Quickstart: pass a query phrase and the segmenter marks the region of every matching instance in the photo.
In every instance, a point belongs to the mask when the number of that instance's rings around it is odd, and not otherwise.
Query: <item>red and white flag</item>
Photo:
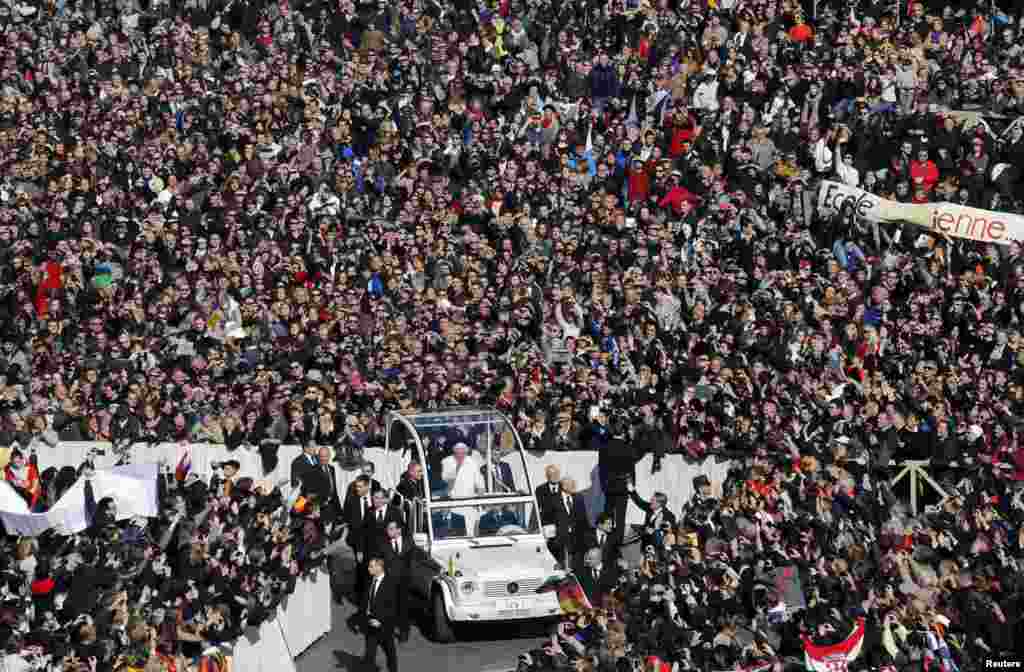
[[[822,646],[814,644],[806,635],[802,637],[805,653],[805,664],[807,669],[816,672],[847,672],[849,663],[855,659],[860,653],[863,643],[865,631],[865,619],[860,618],[850,635],[839,644]]]

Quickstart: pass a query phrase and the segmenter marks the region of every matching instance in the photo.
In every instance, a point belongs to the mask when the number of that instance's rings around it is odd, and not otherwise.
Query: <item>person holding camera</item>
[[[230,497],[240,468],[240,463],[236,460],[229,460],[224,462],[215,462],[211,465],[214,470],[214,474],[211,478],[210,486],[210,490],[224,497]]]
[[[717,505],[717,501],[713,496],[711,483],[706,475],[702,474],[695,477],[692,482],[694,492],[690,500],[685,507],[684,518],[691,513],[701,514],[703,512],[709,511]]]

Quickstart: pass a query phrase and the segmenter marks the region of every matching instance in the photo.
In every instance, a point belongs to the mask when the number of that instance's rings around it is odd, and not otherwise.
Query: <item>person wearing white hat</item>
[[[481,473],[479,461],[471,453],[468,445],[460,441],[454,445],[452,454],[442,459],[442,478],[447,483],[449,498],[470,498],[485,492],[486,486]]]
[[[486,493],[486,486],[479,460],[472,454],[468,445],[462,441],[453,445],[452,454],[442,459],[442,477],[448,488],[448,496],[453,499],[463,499],[470,498]],[[479,514],[475,509],[467,508],[452,511],[465,518],[466,530],[473,534]]]

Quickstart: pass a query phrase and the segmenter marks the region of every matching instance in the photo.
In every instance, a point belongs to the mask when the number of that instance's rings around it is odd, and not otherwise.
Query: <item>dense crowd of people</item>
[[[230,450],[272,442],[363,448],[382,443],[385,411],[490,403],[510,414],[530,451],[603,449],[602,408],[626,409],[644,451],[696,460],[713,453],[744,462],[716,506],[653,543],[654,558],[620,596],[632,608],[651,575],[691,573],[672,588],[686,623],[723,623],[712,644],[756,614],[757,576],[798,556],[808,604],[802,623],[819,635],[861,610],[877,635],[868,660],[899,659],[918,628],[964,634],[952,657],[1004,651],[1014,629],[1012,564],[1021,553],[1020,503],[1024,284],[1020,242],[994,247],[860,220],[848,206],[835,213],[818,211],[815,190],[827,178],[902,202],[947,201],[1023,213],[1024,22],[989,3],[860,3],[771,1],[403,2],[218,0],[25,1],[0,3],[0,445],[19,445],[4,473],[34,506],[43,506],[47,447],[59,441],[224,443]],[[951,499],[882,551],[898,522],[882,497],[892,464],[905,459],[929,459]],[[40,539],[36,555],[55,559],[27,570],[8,561],[12,587],[66,575],[69,555],[98,577],[113,559],[136,569],[146,563],[101,531],[81,541]],[[764,629],[769,647],[792,647],[800,620]],[[759,547],[779,555],[756,564],[745,561]],[[627,628],[629,647],[656,635]],[[71,602],[35,614],[62,618]],[[722,548],[711,543],[746,520]],[[113,601],[100,614],[123,618]]]
[[[815,212],[816,181],[828,176],[900,200],[948,199],[1016,211],[1023,127],[996,136],[991,123],[964,122],[959,108],[1024,112],[1015,24],[981,10],[928,18],[917,4],[897,29],[885,7],[868,4],[849,15],[822,3],[814,33],[792,5],[757,4],[716,12],[692,6],[484,8],[413,3],[384,7],[232,3],[228,6],[124,8],[18,5],[5,34],[0,240],[3,256],[3,443],[49,440],[178,441],[372,444],[381,440],[381,415],[388,409],[490,401],[511,412],[532,448],[579,449],[589,407],[598,400],[652,408],[672,436],[665,448],[697,456],[738,444],[782,450],[795,421],[803,444],[824,416],[869,428],[864,439],[917,426],[903,451],[917,455],[979,441],[979,460],[999,461],[1016,449],[1013,432],[994,432],[1020,393],[1014,385],[1019,347],[1018,245],[993,249]]]
[[[621,536],[610,512],[598,514],[595,525],[589,525],[571,479],[560,480],[557,469],[549,469],[549,482],[539,486],[538,497],[558,531],[555,552],[571,558],[579,593],[571,580],[559,590],[565,615],[546,642],[520,657],[518,672],[570,669],[603,672],[682,670],[772,672],[812,670],[952,671],[993,669],[992,663],[1019,661],[1024,605],[1024,488],[1000,480],[987,471],[965,474],[946,499],[915,518],[898,502],[889,484],[893,472],[870,458],[866,446],[853,447],[842,437],[789,463],[760,458],[734,465],[718,498],[705,475],[694,478],[694,496],[680,512],[669,511],[665,493],[640,493],[630,484],[628,498],[645,513],[643,524]],[[641,558],[638,568],[625,560],[635,556],[638,543]],[[576,519],[561,515],[562,510],[576,510]]]
[[[179,481],[161,476],[159,517],[122,519],[115,498],[91,498],[92,463],[61,469],[54,486],[41,495],[41,507],[52,505],[80,479],[84,479],[89,528],[77,533],[51,529],[37,537],[0,537],[0,668],[7,672],[228,672],[235,641],[248,626],[256,626],[276,616],[279,602],[294,591],[297,579],[325,565],[328,546],[318,506],[297,506],[298,497],[284,497],[279,484],[237,476],[238,462],[227,462],[209,482],[190,472]]]

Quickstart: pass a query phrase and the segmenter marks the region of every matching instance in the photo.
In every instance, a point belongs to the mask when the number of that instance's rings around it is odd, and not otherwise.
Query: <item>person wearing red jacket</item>
[[[685,151],[685,145],[692,142],[700,134],[700,128],[697,124],[695,118],[684,108],[675,111],[671,119],[666,122],[665,127],[671,134],[670,155],[675,158],[681,156]]]
[[[638,55],[641,60],[645,61],[649,59],[651,47],[651,41],[652,39],[646,31],[645,31],[640,38],[638,46]]]
[[[929,153],[927,147],[923,147],[918,150],[917,156],[917,160],[911,161],[910,166],[910,171],[911,179],[915,187],[922,187],[926,192],[931,193],[934,187],[939,182],[939,172],[935,163],[929,159]]]
[[[40,318],[46,318],[48,307],[48,300],[51,290],[58,290],[63,287],[62,276],[62,268],[60,264],[54,261],[48,261],[43,266],[43,277],[37,289],[36,302],[36,307],[37,313]]]
[[[651,179],[647,168],[643,160],[639,158],[635,158],[628,170],[628,198],[631,203],[637,203],[645,201],[648,197],[650,193],[650,185]]]
[[[665,207],[670,204],[677,214],[682,214],[683,204],[685,202],[695,205],[698,200],[697,196],[679,184],[682,175],[678,171],[674,171],[670,180],[671,187],[669,191],[659,202],[659,207]]]

